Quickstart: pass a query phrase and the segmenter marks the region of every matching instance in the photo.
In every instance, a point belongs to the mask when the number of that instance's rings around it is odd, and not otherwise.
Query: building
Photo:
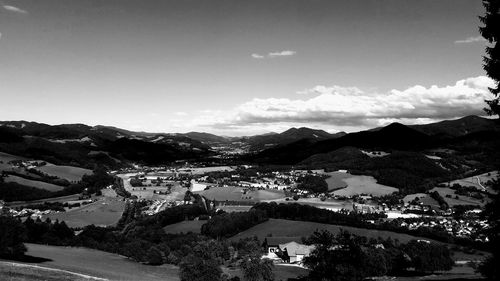
[[[315,247],[312,245],[308,245],[300,244],[294,241],[288,243],[279,245],[280,250],[281,250],[285,253],[288,258],[288,260],[284,262],[295,263],[299,263],[303,261],[304,257],[308,257]]]
[[[300,263],[306,257],[314,250],[314,246],[306,245],[300,243],[301,239],[300,237],[266,237],[264,241],[264,246],[267,251],[266,257],[272,259],[281,259],[287,263]]]
[[[279,246],[283,244],[286,244],[292,242],[300,242],[302,238],[298,237],[266,237],[264,240],[263,246],[266,248],[267,252],[267,256],[272,259],[277,259],[279,258],[275,253],[280,250]]]

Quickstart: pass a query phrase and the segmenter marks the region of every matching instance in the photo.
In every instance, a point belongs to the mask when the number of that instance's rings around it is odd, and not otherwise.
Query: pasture
[[[23,185],[37,188],[47,190],[53,192],[63,190],[64,188],[65,187],[53,184],[40,181],[31,180],[16,176],[10,175],[9,175],[4,179],[6,183],[7,182],[14,182]]]
[[[40,266],[70,271],[76,273],[112,280],[147,280],[154,281],[173,280],[171,281],[179,280],[178,273],[178,267],[172,265],[150,266],[132,261],[122,256],[92,249],[72,247],[65,247],[51,246],[32,244],[27,244],[28,251],[27,254],[36,257],[46,258],[52,260],[38,264]]]
[[[111,198],[105,197],[97,201],[83,206],[79,208],[72,209],[66,212],[52,213],[44,216],[43,219],[49,218],[52,220],[64,221],[70,227],[82,227],[93,224],[97,226],[110,226],[116,224],[121,217],[125,207],[125,202],[118,198]]]
[[[377,183],[376,179],[370,176],[352,176],[348,178],[342,180],[347,183],[347,188],[340,189],[333,192],[335,195],[344,196],[350,196],[364,194],[368,194],[374,196],[381,196],[391,194],[398,191],[398,189],[393,187],[382,185]]]
[[[201,226],[207,222],[206,220],[187,220],[181,222],[169,225],[168,225],[162,229],[166,232],[165,233],[173,234],[188,233],[188,232],[199,233],[201,232]]]
[[[212,200],[223,201],[227,200],[232,201],[244,201],[255,202],[285,198],[285,195],[283,191],[275,190],[262,190],[248,191],[244,194],[243,192],[244,188],[238,187],[212,187],[211,189],[195,192],[193,192]]]
[[[489,201],[488,197],[482,200],[462,195],[458,195],[458,200],[457,198],[454,190],[450,188],[436,187],[430,190],[431,192],[436,191],[441,195],[451,208],[452,207],[458,205],[473,205],[482,206],[486,205]],[[447,195],[451,197],[446,197]]]
[[[324,180],[328,183],[328,191],[331,191],[347,187],[347,183],[343,180],[353,176],[347,173],[337,172],[331,172],[329,173],[325,173],[330,176]]]
[[[404,243],[414,239],[420,239],[431,240],[427,238],[421,238],[405,234],[381,230],[368,230],[366,229],[353,227],[336,225],[324,224],[313,222],[298,221],[279,219],[269,219],[268,221],[257,225],[238,234],[230,238],[231,241],[237,241],[242,238],[257,236],[262,241],[270,234],[275,237],[279,236],[290,237],[308,237],[316,230],[327,230],[333,233],[339,233],[341,229],[348,231],[353,234],[370,238],[376,238],[381,237],[384,239],[390,238],[394,240],[396,239]]]
[[[28,160],[28,158],[23,157],[10,154],[2,152],[0,152],[0,162],[2,162],[6,164],[11,161],[20,160]]]
[[[459,179],[449,182],[450,186],[454,184],[459,184],[462,186],[472,186],[480,190],[485,190],[491,193],[492,192],[496,192],[491,189],[491,188],[486,186],[485,184],[489,181],[498,177],[499,173],[499,171],[494,171],[486,173],[485,173],[478,175],[461,179]],[[449,183],[445,183],[443,184],[447,184]]]
[[[35,265],[25,264],[21,263],[4,261],[0,261],[0,280],[19,281],[24,281],[28,280],[33,281],[44,281],[48,280],[53,281],[58,281],[73,280],[77,281],[98,280],[108,280],[87,275],[75,273],[69,271],[51,268]]]
[[[53,176],[73,182],[80,181],[84,174],[88,174],[88,175],[92,174],[92,170],[71,166],[62,166],[47,164],[48,165],[37,167],[36,169],[51,176]]]

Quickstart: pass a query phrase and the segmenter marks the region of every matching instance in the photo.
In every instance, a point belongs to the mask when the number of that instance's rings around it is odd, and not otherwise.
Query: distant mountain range
[[[407,126],[397,123],[380,128],[348,134],[343,132],[331,134],[322,130],[306,128],[292,128],[283,132],[244,137],[227,137],[201,132],[193,132],[178,134],[136,132],[109,126],[89,126],[82,124],[49,125],[35,122],[17,121],[0,121],[0,151],[65,164],[73,164],[84,167],[91,167],[97,164],[102,164],[112,167],[120,166],[131,161],[147,164],[161,164],[183,159],[201,159],[215,155],[211,147],[237,143],[247,146],[252,155],[243,159],[263,163],[293,164],[298,163],[315,154],[327,153],[346,146],[371,149],[390,150],[419,150],[445,144],[450,145],[460,145],[466,141],[473,142],[489,140],[490,136],[500,133],[498,121],[474,116],[469,116],[456,120],[444,121],[432,124]],[[488,135],[484,132],[495,132]]]

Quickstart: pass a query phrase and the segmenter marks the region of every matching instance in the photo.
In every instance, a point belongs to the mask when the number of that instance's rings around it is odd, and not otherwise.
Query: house
[[[300,244],[294,241],[288,243],[279,245],[280,250],[281,250],[287,254],[285,255],[288,259],[289,260],[284,262],[295,263],[299,263],[313,251],[315,247],[312,245],[308,245]]]
[[[277,259],[279,258],[275,253],[280,250],[279,246],[285,244],[295,241],[296,242],[300,242],[302,238],[298,237],[266,237],[263,243],[263,247],[265,247],[267,251],[267,256],[272,259]]]

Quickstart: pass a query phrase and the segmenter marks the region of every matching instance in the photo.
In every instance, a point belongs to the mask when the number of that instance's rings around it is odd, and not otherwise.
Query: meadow
[[[450,186],[454,184],[459,184],[462,186],[472,186],[480,190],[484,190],[483,186],[484,187],[486,187],[486,191],[494,193],[492,189],[485,186],[485,183],[489,181],[498,177],[499,173],[499,171],[491,171],[493,172],[484,173],[479,175],[456,180],[449,182]],[[445,183],[443,184],[447,184],[449,183]]]
[[[17,281],[24,281],[28,280],[33,281],[61,281],[72,280],[77,281],[100,280],[107,280],[109,279],[99,278],[87,275],[75,273],[69,271],[58,269],[44,267],[42,266],[18,263],[16,262],[0,261],[0,280]]]
[[[341,229],[348,231],[353,234],[370,238],[376,238],[381,237],[384,239],[390,238],[394,240],[397,239],[401,242],[407,242],[414,239],[422,239],[432,241],[431,239],[425,238],[420,238],[406,234],[399,233],[388,231],[367,229],[345,226],[333,225],[302,221],[296,221],[280,219],[269,219],[269,221],[259,224],[240,233],[230,238],[231,241],[236,241],[242,238],[257,236],[262,242],[266,236],[271,235],[277,237],[281,236],[288,237],[308,237],[316,230],[327,230],[333,233],[339,233]]]
[[[84,174],[92,174],[92,170],[77,167],[69,166],[62,166],[47,164],[48,165],[37,167],[36,169],[48,175],[53,176],[73,182],[80,181]]]
[[[188,221],[184,221],[177,223],[165,226],[163,229],[165,233],[176,234],[192,232],[195,233],[200,233],[201,231],[201,226],[207,222],[206,220],[191,220],[193,221],[186,220]]]
[[[329,172],[324,174],[330,176],[324,180],[328,183],[328,191],[333,191],[333,195],[346,196],[350,196],[364,194],[368,194],[374,196],[381,196],[390,194],[399,190],[393,187],[382,185],[377,183],[376,179],[371,176],[353,175],[348,173],[338,172]]]
[[[14,182],[25,186],[29,186],[41,189],[44,189],[53,192],[63,190],[64,188],[65,187],[61,186],[40,181],[31,180],[16,176],[12,175],[8,175],[4,180],[6,181],[4,182]]]
[[[43,217],[43,219],[48,218],[55,220],[64,221],[70,227],[83,227],[87,225],[93,224],[97,226],[111,226],[116,224],[120,219],[125,207],[125,202],[118,198],[109,198],[105,197],[90,204],[64,212],[56,213],[51,213]]]
[[[52,260],[45,262],[36,265],[45,267],[59,269],[86,275],[113,280],[151,280],[149,281],[179,280],[178,273],[178,267],[172,265],[150,266],[132,261],[122,256],[92,249],[73,247],[65,247],[51,246],[32,244],[27,244],[28,251],[27,254],[36,257],[40,257]]]
[[[489,201],[488,197],[483,200],[478,199],[462,195],[458,195],[458,200],[456,197],[455,190],[445,187],[436,187],[430,190],[431,192],[436,191],[441,195],[448,204],[450,207],[458,205],[473,205],[482,206],[486,205]],[[447,195],[451,197],[446,197]]]
[[[269,200],[274,200],[278,199],[285,198],[285,195],[283,191],[275,190],[262,190],[248,191],[244,194],[243,192],[244,188],[238,187],[213,187],[209,189],[197,192],[194,192],[207,198],[212,200],[223,201],[227,200],[232,201],[246,201],[255,202]]]

